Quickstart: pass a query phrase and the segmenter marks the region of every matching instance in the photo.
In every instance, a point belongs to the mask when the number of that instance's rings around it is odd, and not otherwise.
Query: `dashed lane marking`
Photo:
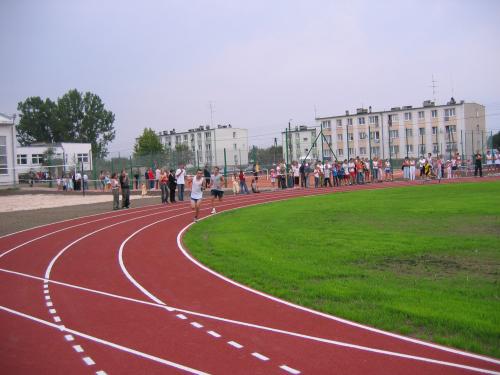
[[[193,322],[190,324],[196,328],[203,328],[203,325],[199,323],[195,322]]]
[[[47,302],[46,305],[48,307],[52,307],[53,305],[53,303],[51,302]]]
[[[59,316],[55,316],[54,315],[53,320],[57,323],[61,322],[61,318]]]
[[[74,345],[73,348],[77,353],[81,353],[84,352],[83,348],[79,345]]]
[[[216,332],[212,331],[207,331],[208,334],[216,338],[220,338],[222,336]]]
[[[299,370],[297,370],[285,365],[280,366],[281,369],[287,372],[292,374],[297,375],[301,373]]]
[[[244,348],[242,347],[244,346],[234,341],[228,341],[228,344],[238,349]]]
[[[269,358],[259,353],[255,352],[251,354],[253,355],[251,356],[253,356],[259,359],[260,360],[264,361],[268,361],[269,359]]]
[[[92,359],[91,357],[84,357],[83,360],[87,365],[92,366],[90,365],[95,365],[95,363]]]
[[[57,313],[56,309],[49,309],[49,313],[52,314],[56,314]]]
[[[67,341],[74,341],[74,337],[71,335],[66,335],[64,336]]]
[[[188,319],[187,318],[185,315],[181,314],[178,314],[176,315],[179,319],[184,320]]]

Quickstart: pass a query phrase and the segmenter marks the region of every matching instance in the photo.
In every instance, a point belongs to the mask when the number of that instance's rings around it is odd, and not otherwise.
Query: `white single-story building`
[[[15,116],[11,116],[1,113],[0,114],[0,186],[8,186],[15,185],[17,180],[17,173],[15,161],[16,159],[16,147],[17,143],[16,139],[15,120]]]
[[[54,144],[38,143],[34,143],[28,146],[17,146],[16,167],[19,173],[24,173],[46,171],[49,163],[43,158],[47,156],[47,151],[51,148],[52,150],[50,166],[59,168],[57,170],[68,171],[76,169],[81,170],[83,162],[83,170],[88,171],[92,169],[92,149],[90,143],[72,143],[63,142]]]

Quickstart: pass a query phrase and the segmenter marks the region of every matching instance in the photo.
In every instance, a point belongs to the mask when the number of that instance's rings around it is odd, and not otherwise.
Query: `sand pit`
[[[68,206],[74,206],[88,204],[108,202],[111,208],[112,206],[112,195],[90,195],[83,196],[79,195],[51,194],[22,194],[18,195],[0,196],[0,212],[9,212],[29,210]],[[160,198],[154,196],[141,198],[141,196],[131,195],[130,200],[141,199],[147,199],[156,198],[157,200]]]

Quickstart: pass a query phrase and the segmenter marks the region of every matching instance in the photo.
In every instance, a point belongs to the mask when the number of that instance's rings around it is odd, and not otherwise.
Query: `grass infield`
[[[226,212],[198,223],[187,232],[184,241],[194,256],[209,267],[241,283],[297,304],[375,327],[494,357],[500,357],[500,182],[486,182],[443,185],[427,185],[299,198]]]

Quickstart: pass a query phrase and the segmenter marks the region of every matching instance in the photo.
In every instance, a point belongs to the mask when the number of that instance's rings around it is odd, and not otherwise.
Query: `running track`
[[[2,335],[0,362],[2,374],[168,374],[172,373],[259,374],[500,374],[500,361],[435,345],[380,331],[292,305],[248,289],[211,272],[191,258],[182,245],[182,233],[191,225],[192,215],[187,202],[164,206],[159,205],[89,216],[29,229],[0,238],[0,324]],[[219,211],[305,195],[324,194],[331,189],[282,191],[248,196],[226,197]],[[388,188],[402,183],[385,183],[341,190]],[[205,202],[201,212],[207,216],[209,203]]]

